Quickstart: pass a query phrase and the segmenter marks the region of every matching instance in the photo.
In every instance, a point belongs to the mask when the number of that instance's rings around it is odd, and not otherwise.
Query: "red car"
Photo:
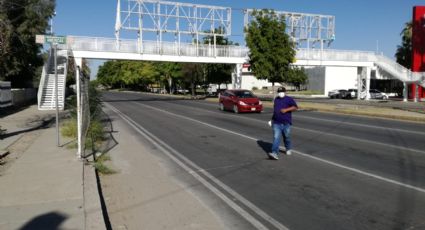
[[[245,112],[256,112],[261,113],[263,109],[262,102],[252,92],[248,90],[244,90],[240,89],[241,90],[226,90],[220,94],[219,101],[219,106],[220,110],[231,110],[236,113]]]

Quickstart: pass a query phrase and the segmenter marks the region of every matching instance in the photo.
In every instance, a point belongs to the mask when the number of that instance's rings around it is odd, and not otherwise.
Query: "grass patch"
[[[95,161],[93,165],[98,172],[104,175],[108,175],[116,173],[116,171],[112,169],[105,165],[105,162],[111,160],[109,156],[105,154],[103,154],[101,155],[95,159]]]
[[[74,139],[77,138],[77,121],[75,119],[71,119],[67,121],[63,124],[61,131],[62,136],[72,138]]]

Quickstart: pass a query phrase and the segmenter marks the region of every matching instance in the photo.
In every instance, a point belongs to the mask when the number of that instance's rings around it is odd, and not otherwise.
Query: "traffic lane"
[[[410,224],[420,224],[424,200],[423,194],[401,188],[366,177],[323,164],[297,155],[286,158],[282,161],[272,161],[264,159],[264,153],[259,155],[258,143],[211,129],[184,119],[176,119],[172,116],[165,114],[158,116],[155,111],[145,107],[141,109],[144,113],[135,117],[140,123],[169,144],[212,174],[250,200],[287,226],[294,229],[324,229],[337,227],[341,229],[378,229],[401,228]],[[177,132],[165,131],[176,125],[184,128],[176,128]],[[394,214],[407,211],[410,215],[401,217]],[[128,105],[131,114],[136,114],[134,110],[137,106]]]
[[[356,126],[367,128],[374,128],[383,130],[388,129],[390,130],[395,129],[395,131],[399,130],[412,131],[413,133],[417,132],[425,135],[425,124],[423,123],[417,122],[401,121],[381,118],[360,116],[344,114],[340,114],[326,113],[314,111],[305,111],[301,106],[299,111],[293,113],[295,119],[306,119],[313,120],[319,122],[323,122],[327,123],[331,122],[341,123],[349,128]],[[175,101],[175,103],[184,105],[188,104],[192,104],[197,107],[201,107],[207,109],[218,108],[218,104],[214,102],[205,101],[199,100],[188,100],[184,101]],[[271,118],[272,109],[264,106],[263,116]]]
[[[300,118],[295,114],[293,119],[294,127],[305,129],[313,130],[319,134],[333,136],[342,136],[347,137],[347,141],[353,138],[371,142],[376,142],[377,145],[381,144],[390,145],[397,149],[416,150],[416,151],[425,155],[425,133],[417,131],[401,130],[392,129],[368,128],[364,126],[359,126],[347,125],[343,122],[319,122],[315,120]]]
[[[313,111],[302,111],[302,106],[300,111],[294,113],[294,119],[298,119],[303,118],[327,123],[331,122],[335,122],[343,125],[347,125],[347,128],[350,128],[357,125],[357,126],[367,128],[388,129],[403,130],[421,133],[425,133],[425,124],[416,122],[407,122],[388,119],[377,118],[342,114],[325,113]],[[195,107],[209,109],[218,109],[218,103],[200,100],[187,100],[180,98],[172,97],[168,97],[164,95],[156,95],[139,93],[117,92],[107,92],[102,94],[111,100],[138,101],[169,101],[176,104],[187,105],[194,105]],[[272,108],[265,107],[263,112],[260,116],[269,119],[271,118]]]
[[[159,165],[167,175],[169,175],[178,186],[175,190],[166,192],[162,191],[157,192],[162,196],[157,195],[157,199],[148,201],[148,203],[152,202],[160,204],[166,200],[168,196],[188,192],[191,194],[196,194],[196,198],[209,210],[208,213],[214,213],[217,217],[220,217],[221,223],[224,229],[245,230],[256,229],[239,214],[211,191],[199,181],[194,178],[192,173],[187,173],[185,169],[176,164],[168,155],[164,153],[157,143],[151,141],[152,136],[145,136],[146,133],[137,128],[132,122],[127,128],[124,126],[114,127],[115,132],[120,136],[122,132],[128,132],[129,135],[134,136],[134,140],[140,143],[126,143],[132,145],[142,145],[145,147],[139,151],[136,147],[130,152],[119,152],[111,151],[111,156],[120,173],[127,174],[136,174],[134,175],[127,175],[123,179],[127,182],[118,182],[126,185],[121,190],[124,197],[127,189],[131,189],[130,193],[135,196],[133,200],[141,200],[136,196],[146,196],[142,193],[135,193],[134,188],[141,188],[140,185],[131,185],[131,183],[139,183],[148,186],[150,182],[156,183],[152,180],[143,182],[145,177],[151,177],[158,178],[154,175],[147,175],[137,174],[144,170],[140,169],[141,161],[146,161],[146,154],[155,156],[156,162],[151,162]],[[118,105],[113,103],[108,103],[106,110],[111,120],[122,119],[121,114],[118,116],[116,112],[110,110],[109,105]],[[132,214],[139,209],[140,203],[129,204]],[[200,216],[206,215],[202,212],[188,217],[192,219],[196,219]],[[180,209],[184,210],[185,208],[191,209],[193,206],[188,207],[180,206]],[[158,181],[157,183],[166,183],[166,181]],[[127,119],[125,123],[129,124]],[[144,223],[139,222],[139,225]],[[178,180],[174,177],[178,177]],[[183,213],[189,213],[185,211]]]
[[[293,113],[294,127],[302,129],[307,129],[313,132],[331,136],[340,135],[349,138],[354,138],[370,142],[376,142],[376,144],[385,144],[397,149],[408,150],[416,150],[421,153],[425,154],[425,143],[423,140],[425,137],[425,132],[416,127],[411,129],[412,130],[403,129],[399,126],[394,126],[400,128],[388,128],[375,125],[375,120],[369,120],[368,124],[365,119],[362,124],[357,122],[356,120],[349,116],[337,119],[321,118],[314,114],[312,117],[310,112],[298,112]],[[188,107],[189,110],[193,110],[193,107],[217,111],[217,107],[209,104],[205,105],[204,103],[187,101],[173,101],[172,103]],[[266,112],[262,115],[250,114],[242,114],[246,117],[251,117],[260,120],[267,121],[272,116]]]
[[[425,125],[424,123],[408,121],[402,121],[382,118],[369,116],[360,116],[344,114],[328,113],[325,112],[309,111],[307,116],[303,116],[306,114],[303,114],[299,117],[308,119],[308,118],[317,120],[319,122],[327,122],[331,121],[340,122],[346,123],[347,125],[354,126],[356,125],[367,128],[367,126],[372,127],[380,127],[382,128],[406,130],[416,132],[425,132]]]
[[[318,133],[314,130],[307,130],[294,126],[292,136],[294,149],[309,154],[372,173],[405,183],[417,186],[424,187],[425,183],[422,179],[425,175],[425,154],[416,152],[409,151],[405,149],[396,149],[390,143],[386,144],[380,144],[364,139],[351,139],[346,135],[338,135]],[[264,149],[271,151],[272,132],[266,121],[260,121],[254,118],[260,116],[253,114],[249,116],[211,110],[207,110],[196,108],[189,110],[185,107],[172,103],[157,101],[158,107],[166,111],[172,111],[185,117],[189,117],[209,123],[229,130],[236,131],[248,136],[255,137],[264,142]]]
[[[393,148],[390,142],[388,145],[377,144],[366,139],[362,140],[352,139],[347,135],[338,135],[318,133],[312,129],[299,129],[296,122],[293,131],[293,136],[294,148],[303,152],[345,165],[350,165],[355,168],[363,170],[406,183],[419,186],[423,186],[423,182],[422,178],[424,173],[424,154],[412,153],[403,149]],[[194,104],[189,101],[184,101],[176,100],[172,101],[152,100],[145,100],[147,103],[154,102],[162,103],[160,107],[166,110],[175,111],[188,117],[193,116],[198,116],[197,119],[205,120],[213,124],[233,130],[242,130],[244,134],[258,137],[266,143],[270,144],[272,136],[271,129],[266,125],[266,121],[256,120],[257,118],[261,118],[265,115],[259,114],[242,114],[238,115],[230,112],[220,112],[216,108],[204,110],[200,108],[199,103],[195,103],[198,108],[187,108],[188,104]],[[270,145],[265,148],[270,150]],[[181,106],[183,102],[187,106]],[[294,117],[300,113],[294,113]]]

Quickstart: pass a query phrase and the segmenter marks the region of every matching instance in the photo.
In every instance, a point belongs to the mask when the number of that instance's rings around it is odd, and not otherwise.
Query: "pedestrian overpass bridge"
[[[217,45],[216,38],[230,36],[232,29],[232,9],[228,7],[195,4],[154,0],[117,0],[115,31],[115,38],[107,38],[66,36],[66,44],[60,45],[57,60],[58,68],[56,72],[53,58],[51,54],[44,66],[40,82],[38,98],[39,104],[39,109],[52,109],[57,107],[53,95],[59,95],[58,107],[63,108],[67,65],[69,56],[74,57],[76,65],[82,67],[82,59],[127,60],[181,62],[202,63],[221,63],[236,64],[232,78],[232,84],[234,88],[241,88],[242,64],[247,63],[249,50],[247,47],[231,45]],[[377,69],[386,75],[405,83],[405,100],[407,95],[406,84],[413,83],[425,87],[425,73],[414,73],[386,57],[372,52],[333,50],[323,48],[324,44],[330,45],[335,38],[335,17],[330,15],[323,15],[292,12],[275,11],[276,16],[284,18],[287,26],[285,31],[293,42],[299,47],[305,47],[297,49],[295,65],[300,66],[346,66],[360,68],[358,82],[358,89],[367,92],[371,73],[371,69]],[[245,29],[255,16],[255,9],[243,9]],[[138,35],[136,39],[121,39],[121,30]],[[311,49],[310,44],[320,43],[320,49]],[[55,87],[55,72],[58,76],[58,88]],[[166,35],[173,37],[173,42],[167,41]],[[156,37],[155,41],[146,40],[149,37]],[[184,43],[183,40],[197,41],[192,43]],[[201,44],[202,39],[210,44]]]
[[[223,46],[217,45],[182,43],[147,41],[143,41],[142,45],[139,40],[119,40],[104,38],[67,36],[67,45],[60,45],[61,49],[70,51],[69,55],[79,58],[115,60],[165,61],[172,62],[211,63],[224,63],[240,65],[248,62],[248,54],[249,50],[247,47],[232,45]],[[298,49],[296,53],[296,60],[294,65],[301,66],[346,66],[369,67],[376,67],[381,69],[402,82],[419,84],[425,87],[425,73],[416,73],[402,66],[388,57],[373,52],[324,49]]]
[[[76,64],[80,67],[83,58],[90,59],[119,60],[160,61],[175,62],[208,63],[222,63],[235,64],[234,76],[232,80],[233,87],[239,88],[241,81],[242,64],[248,62],[248,54],[249,50],[247,47],[231,45],[226,46],[198,44],[149,41],[143,41],[142,45],[139,40],[117,40],[113,38],[81,37],[73,36],[67,36],[67,44],[59,45],[60,52],[58,54],[61,61],[58,68],[60,68],[58,82],[60,83],[58,91],[59,95],[63,95],[65,86],[66,71],[62,71],[66,68],[67,63],[65,60],[70,56],[74,57]],[[296,60],[294,64],[298,66],[350,66],[366,68],[377,68],[389,74],[392,78],[397,79],[405,83],[414,83],[425,87],[425,73],[416,73],[400,65],[391,59],[373,52],[337,50],[325,49],[298,49],[296,55]],[[53,98],[54,92],[54,75],[52,70],[52,61],[47,61],[43,71],[43,75],[41,79],[39,97],[39,109],[50,109],[55,108],[55,102]],[[64,96],[60,96],[59,107],[63,107]],[[365,79],[371,79],[366,74]],[[370,74],[371,71],[365,71]]]

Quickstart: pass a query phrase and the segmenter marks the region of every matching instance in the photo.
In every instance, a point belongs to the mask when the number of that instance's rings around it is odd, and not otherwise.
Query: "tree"
[[[230,64],[204,64],[203,67],[206,74],[206,82],[221,85],[221,83],[227,83],[231,81],[231,75],[234,65]],[[215,37],[210,35],[203,38],[203,44],[214,44],[215,39],[215,44],[220,46],[225,45],[234,45],[234,43],[227,38],[223,36],[217,35]],[[224,34],[224,27],[219,27],[213,30],[215,34]],[[235,45],[238,45],[237,42]]]
[[[182,67],[180,63],[169,62],[166,62],[158,64],[158,70],[167,82],[169,87],[169,94],[173,94],[173,80],[182,76]]]
[[[69,86],[75,84],[76,84],[75,79],[76,74],[75,73],[75,61],[73,57],[69,57],[67,67],[67,74],[66,85]],[[89,65],[88,61],[86,59],[82,59],[82,71],[85,76],[90,76],[91,71]]]
[[[293,62],[296,52],[294,48],[294,44],[285,32],[286,25],[283,17],[279,18],[274,12],[265,9],[263,10],[253,12],[253,19],[246,29],[246,43],[250,50],[249,57],[249,62],[251,66],[251,69],[255,76],[260,79],[265,79],[273,83],[278,82],[288,82],[289,78],[290,64]]]
[[[0,80],[12,81],[12,87],[28,87],[34,78],[37,68],[43,64],[43,60],[40,54],[41,45],[35,44],[35,34],[43,34],[48,26],[48,22],[54,12],[55,4],[55,0],[0,0]]]
[[[307,75],[304,70],[304,68],[293,67],[289,69],[287,83],[291,84],[296,87],[297,90],[300,90],[301,85],[305,84],[306,83],[308,79]]]
[[[159,75],[157,68],[154,63],[145,61],[107,61],[101,66],[100,66],[96,77],[99,84],[101,84],[109,88],[129,87],[134,89],[145,88],[156,80]]]
[[[205,65],[206,64],[192,63],[183,63],[182,66],[182,72],[183,76],[182,80],[186,82],[190,83],[191,92],[192,96],[195,96],[195,87],[198,83],[202,81],[203,71],[203,65]]]
[[[409,69],[411,69],[412,65],[412,22],[408,22],[404,24],[406,25],[405,26],[400,34],[402,37],[402,44],[397,46],[397,50],[395,55],[396,59],[397,62],[401,65]]]

